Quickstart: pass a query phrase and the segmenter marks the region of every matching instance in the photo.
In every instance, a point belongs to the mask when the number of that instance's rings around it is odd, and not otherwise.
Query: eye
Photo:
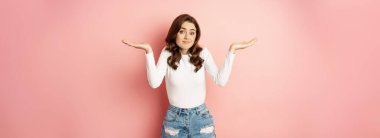
[[[182,34],[185,32],[182,30],[180,30],[179,33]]]
[[[195,35],[195,32],[190,32],[190,35]]]

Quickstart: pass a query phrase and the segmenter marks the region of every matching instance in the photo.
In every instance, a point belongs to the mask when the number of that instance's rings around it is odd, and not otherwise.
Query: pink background
[[[219,66],[223,63],[229,44],[236,41],[244,41],[256,36],[259,40],[256,46],[237,53],[230,79],[226,87],[222,88],[215,85],[207,74],[207,103],[215,121],[217,136],[221,138],[246,138],[250,137],[263,138],[380,138],[380,132],[380,38],[380,17],[379,2],[375,0],[325,0],[313,1],[291,0],[254,0],[226,2],[220,1],[192,1],[170,0],[157,1],[127,0],[35,0],[31,1],[5,0],[0,3],[0,47],[0,138],[150,138],[159,137],[163,117],[168,104],[164,83],[156,90],[149,88],[146,78],[145,59],[143,51],[127,47],[120,42],[123,37],[136,42],[147,42],[152,44],[156,59],[164,44],[164,39],[173,19],[181,13],[189,13],[197,19],[202,29],[200,44],[208,48]]]

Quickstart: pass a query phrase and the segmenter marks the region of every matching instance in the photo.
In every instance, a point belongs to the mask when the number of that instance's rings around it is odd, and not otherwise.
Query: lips
[[[182,43],[186,44],[190,43],[190,41],[182,41]]]

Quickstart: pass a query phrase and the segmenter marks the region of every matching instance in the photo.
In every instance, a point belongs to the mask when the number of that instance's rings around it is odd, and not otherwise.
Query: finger
[[[129,45],[130,45],[127,41],[123,40],[122,39],[122,43]]]
[[[257,38],[254,38],[252,39],[248,42],[253,43],[257,41]]]
[[[123,43],[127,44],[127,45],[135,47],[136,45],[136,44],[128,41],[124,41],[123,39]]]
[[[257,42],[257,38],[254,38],[249,41],[249,45],[253,45]]]

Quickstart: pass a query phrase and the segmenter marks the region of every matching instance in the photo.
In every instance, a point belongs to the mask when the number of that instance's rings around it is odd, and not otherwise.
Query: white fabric
[[[194,70],[195,66],[189,62],[190,57],[187,55],[182,55],[181,59],[178,66],[177,70],[172,69],[167,63],[167,58],[172,54],[164,48],[161,53],[156,67],[153,52],[146,54],[147,71],[147,75],[149,84],[152,88],[156,88],[160,86],[165,75],[166,86],[169,103],[174,106],[182,108],[190,108],[198,106],[205,102],[206,94],[206,89],[205,70],[210,74],[213,80],[216,84],[220,86],[224,86],[227,82],[229,78],[231,71],[233,62],[235,55],[231,51],[227,55],[224,64],[219,71],[214,61],[212,56],[208,50],[208,49],[203,47],[200,57],[205,60],[204,61],[202,68],[195,73]]]

